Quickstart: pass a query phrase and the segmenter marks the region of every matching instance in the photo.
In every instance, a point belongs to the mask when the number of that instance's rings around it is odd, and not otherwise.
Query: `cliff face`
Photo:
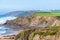
[[[19,17],[17,19],[9,21],[8,21],[4,24],[10,27],[10,28],[19,29],[25,29],[29,24],[29,22],[27,18]]]
[[[60,27],[57,26],[57,27],[52,27],[52,28],[51,27],[47,29],[27,29],[27,30],[25,30],[19,33],[15,38],[15,40],[60,40]],[[53,28],[55,28],[54,30]],[[53,30],[52,29],[53,29]]]
[[[17,19],[5,22],[7,23],[5,24],[11,27],[9,28],[20,29],[33,28],[44,28],[50,26],[60,26],[60,19],[56,18],[58,17],[50,16],[41,16],[31,15],[33,16],[23,17],[18,17]]]
[[[31,26],[43,27],[52,26],[60,26],[59,23],[60,25],[60,20],[57,19],[57,17],[49,16],[37,16],[33,18],[30,25]]]

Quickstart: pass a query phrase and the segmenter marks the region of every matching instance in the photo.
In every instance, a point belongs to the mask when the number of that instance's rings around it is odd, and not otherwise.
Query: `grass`
[[[34,15],[41,16],[60,16],[60,13],[37,13]]]
[[[51,31],[56,30],[60,30],[60,26],[52,26],[45,29],[49,30],[53,30]]]

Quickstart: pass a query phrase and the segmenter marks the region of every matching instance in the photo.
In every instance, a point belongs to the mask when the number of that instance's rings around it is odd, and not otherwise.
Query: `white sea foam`
[[[17,32],[17,30],[12,29],[5,26],[0,26],[0,36],[2,36],[10,34]]]
[[[4,24],[7,20],[12,20],[17,18],[18,17],[14,17],[8,16],[10,17],[4,17],[0,18],[0,24]]]
[[[5,28],[0,26],[0,35],[6,33]]]

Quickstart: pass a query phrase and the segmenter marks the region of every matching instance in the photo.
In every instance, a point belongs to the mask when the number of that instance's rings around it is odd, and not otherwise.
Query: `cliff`
[[[15,19],[14,20],[11,20],[9,21],[9,20],[5,23],[6,26],[10,27],[10,28],[17,29],[17,30],[23,30],[22,32],[20,32],[19,34],[17,34],[17,36],[15,37],[15,40],[60,40],[60,16],[38,16],[34,14],[35,15],[27,16],[27,17],[18,17]],[[24,29],[24,30],[23,29]]]
[[[30,15],[32,16],[22,17],[16,17],[18,18],[14,20],[10,20],[9,22],[9,20],[4,24],[11,28],[17,29],[21,29],[34,28],[45,28],[49,26],[60,26],[60,17],[52,16],[42,16]]]
[[[60,26],[56,26],[54,27],[50,27],[42,29],[27,29],[19,33],[15,38],[15,40],[60,40]]]

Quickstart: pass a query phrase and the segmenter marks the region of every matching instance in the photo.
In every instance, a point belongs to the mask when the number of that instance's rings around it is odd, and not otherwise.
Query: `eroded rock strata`
[[[4,24],[11,28],[17,29],[21,29],[34,28],[44,28],[50,26],[60,26],[60,18],[59,17],[51,16],[41,16],[31,15],[33,16],[23,17],[17,17],[17,19],[8,21]]]
[[[15,38],[15,40],[60,40],[60,26],[55,26],[57,27],[52,27],[41,29],[27,29],[19,33]]]

